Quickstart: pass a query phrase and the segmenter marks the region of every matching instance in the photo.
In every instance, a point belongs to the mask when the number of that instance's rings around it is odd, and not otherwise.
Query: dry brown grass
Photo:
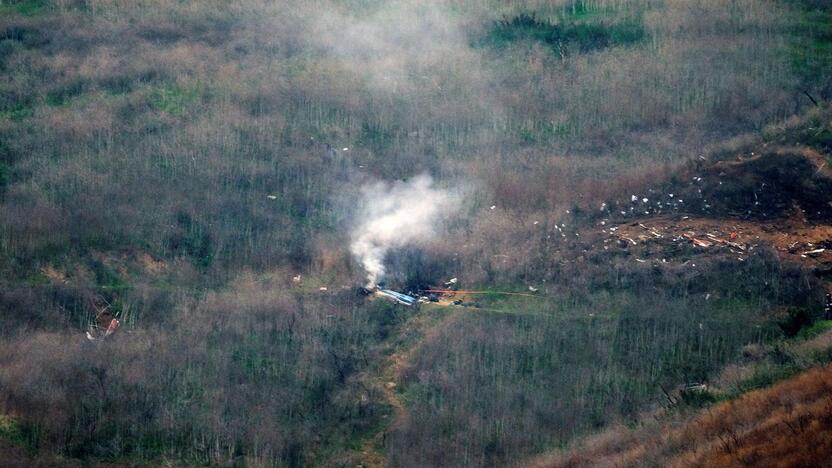
[[[534,461],[529,465],[539,467],[615,466],[731,467],[736,466],[771,466],[786,467],[809,466],[826,466],[832,456],[832,365],[810,370],[795,377],[765,389],[750,392],[735,400],[716,405],[685,421],[672,418],[661,424],[651,423],[637,431],[624,429],[610,430],[587,441],[584,447],[567,454]]]

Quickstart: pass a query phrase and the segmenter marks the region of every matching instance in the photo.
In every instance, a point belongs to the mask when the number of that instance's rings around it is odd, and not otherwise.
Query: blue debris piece
[[[407,306],[411,306],[417,303],[417,298],[390,290],[386,289],[380,289],[376,292],[380,295],[388,298],[393,300],[398,303]]]

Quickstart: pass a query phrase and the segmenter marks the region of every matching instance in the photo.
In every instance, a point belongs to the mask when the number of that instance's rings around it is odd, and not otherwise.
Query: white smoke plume
[[[351,252],[365,270],[367,275],[367,287],[374,287],[385,275],[384,259],[387,253],[392,249],[427,241],[439,233],[443,224],[443,216],[453,212],[459,205],[459,196],[449,191],[434,187],[432,177],[422,174],[406,182],[398,182],[391,184],[383,182],[372,183],[363,187],[358,219],[359,223],[352,233]]]

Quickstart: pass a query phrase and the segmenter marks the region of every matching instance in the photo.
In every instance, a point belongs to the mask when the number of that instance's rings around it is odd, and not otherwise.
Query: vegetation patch
[[[3,109],[0,109],[0,119],[7,119],[14,122],[18,122],[30,117],[34,114],[34,108],[29,102],[19,102],[11,105]]]
[[[805,339],[810,339],[820,335],[832,329],[832,320],[819,320],[808,326],[803,328],[799,333],[799,337]]]
[[[758,319],[760,305],[752,300],[709,301],[704,303],[690,299],[665,297],[661,306],[649,305],[637,294],[600,294],[577,301],[569,298],[537,305],[537,314],[531,304],[513,303],[513,313],[497,314],[470,309],[470,313],[421,349],[406,377],[406,390],[412,414],[420,418],[392,439],[388,448],[396,465],[434,464],[442,460],[457,464],[463,461],[452,457],[465,445],[481,455],[476,465],[501,465],[551,446],[565,443],[579,434],[592,431],[616,419],[630,420],[648,403],[659,400],[662,387],[683,382],[704,382],[745,344],[778,336],[775,330],[747,326]],[[716,399],[713,394],[690,392],[684,404],[694,407],[708,404]],[[445,431],[441,443],[433,431],[423,432],[427,427]],[[553,423],[569,420],[568,426]],[[518,428],[507,432],[504,427]]]
[[[8,185],[15,181],[18,176],[14,168],[14,165],[19,157],[12,148],[10,148],[8,144],[0,139],[0,194],[2,194]]]
[[[38,448],[38,442],[37,431],[23,424],[16,419],[9,416],[0,414],[0,439],[4,439],[15,445],[25,448],[31,454],[35,453]]]
[[[796,8],[795,33],[792,43],[787,49],[790,61],[796,73],[801,79],[801,91],[817,104],[817,98],[829,99],[832,95],[832,4],[822,0],[799,0],[791,3]],[[812,92],[818,92],[813,97]]]
[[[574,53],[585,53],[614,46],[631,44],[642,40],[646,34],[641,22],[629,21],[614,23],[565,21],[556,23],[541,19],[534,14],[523,13],[512,18],[505,18],[494,23],[481,41],[484,45],[499,48],[518,42],[538,42],[550,47],[557,53],[565,56]]]
[[[752,206],[773,216],[789,212],[796,200],[809,219],[832,220],[828,185],[805,158],[829,157],[830,131],[819,90],[825,76],[800,75],[781,54],[784,43],[818,29],[752,0],[504,2],[344,1],[28,1],[1,2],[0,34],[0,402],[22,424],[6,431],[17,439],[27,423],[37,428],[41,452],[128,464],[185,463],[225,466],[353,466],[369,444],[392,466],[490,466],[522,464],[522,457],[570,442],[612,421],[628,421],[663,398],[661,389],[702,382],[749,344],[762,346],[785,335],[770,312],[795,306],[814,312],[814,278],[781,262],[762,240],[729,257],[727,244],[697,247],[679,233],[648,243],[653,223],[641,218],[673,200],[675,214],[743,215]],[[388,286],[405,290],[458,278],[460,288],[493,293],[465,296],[462,308],[426,304],[408,309],[356,295],[363,281],[347,241],[359,218],[354,196],[376,181],[407,180],[422,172],[464,200],[461,208],[438,201],[444,222],[433,225],[419,210],[404,214],[439,235],[386,256]],[[707,171],[707,146],[788,118],[812,102],[794,91],[799,80],[820,105],[787,136],[803,146],[789,156],[770,151]],[[103,305],[122,325],[106,339],[90,342],[84,332]],[[799,316],[785,331],[810,330]],[[707,394],[695,394],[689,406],[710,404]],[[724,221],[719,238],[728,241],[733,221]],[[682,182],[661,185],[667,173],[679,174]],[[772,363],[796,364],[778,353]]]
[[[204,90],[201,86],[185,87],[177,85],[167,86],[153,88],[149,95],[151,108],[175,116],[181,116],[193,109],[204,96]]]
[[[56,107],[65,107],[75,98],[87,91],[89,87],[88,81],[83,79],[79,79],[55,88],[49,91],[46,96],[46,103],[51,106]]]
[[[49,6],[47,0],[9,0],[0,5],[0,15],[19,14],[25,16],[33,16],[43,11]]]
[[[168,247],[171,253],[175,255],[185,255],[191,257],[195,265],[204,268],[210,266],[213,260],[213,250],[210,232],[202,223],[196,220],[189,214],[182,212],[177,215],[177,230],[168,240]]]

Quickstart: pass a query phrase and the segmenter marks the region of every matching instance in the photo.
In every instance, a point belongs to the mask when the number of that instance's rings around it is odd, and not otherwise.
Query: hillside
[[[640,0],[477,1],[277,0],[13,0],[0,3],[0,466],[505,466],[525,463],[718,464],[757,457],[799,462],[759,446],[794,447],[794,438],[826,435],[821,389],[829,372],[827,297],[832,286],[832,11],[825,1],[748,0],[666,1]],[[620,425],[639,427],[657,411],[679,424],[666,437],[647,431],[610,436]],[[696,435],[695,425],[717,423],[697,414],[702,406],[742,424]],[[711,389],[676,413],[680,389],[702,384]],[[782,413],[774,399],[795,392],[794,412]],[[413,299],[383,301],[384,288]],[[728,433],[736,437],[720,452],[717,440]]]
[[[705,411],[671,414],[652,422],[644,422],[641,428],[634,430],[623,428],[601,434],[588,440],[583,447],[548,459],[543,457],[529,464],[533,466],[561,467],[594,466],[756,466],[825,466],[829,463],[832,416],[829,397],[830,383],[830,366],[812,369],[764,389],[750,391],[735,399],[713,405]],[[830,334],[826,334],[819,340],[814,340],[814,347],[821,343],[828,357]]]

